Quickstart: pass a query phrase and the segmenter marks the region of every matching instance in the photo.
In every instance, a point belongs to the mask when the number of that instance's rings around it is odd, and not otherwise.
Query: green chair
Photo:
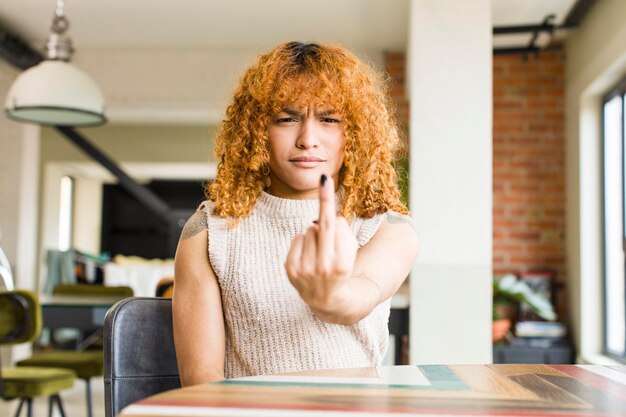
[[[53,294],[58,295],[91,296],[119,296],[120,300],[122,298],[132,297],[134,294],[133,288],[126,286],[108,286],[93,284],[62,284],[54,288]]]
[[[20,415],[23,406],[26,402],[27,407],[26,411],[28,417],[32,417],[32,399],[41,396],[49,396],[49,415],[52,415],[52,407],[56,404],[62,417],[65,415],[59,393],[63,390],[73,386],[75,378],[74,372],[68,369],[56,368],[28,367],[0,367],[0,397],[5,400],[21,399],[14,417]],[[6,291],[0,293],[0,345],[11,345],[21,343],[31,342],[38,336],[42,324],[41,309],[35,294],[27,291]]]
[[[40,367],[54,367],[70,369],[81,379],[85,382],[86,390],[86,404],[88,417],[92,417],[93,413],[92,408],[92,399],[90,382],[91,378],[103,375],[103,354],[102,350],[91,350],[89,351],[52,351],[33,354],[30,358],[17,362],[17,366]],[[109,287],[100,285],[80,284],[73,285],[59,285],[53,291],[55,295],[68,295],[89,297],[92,296],[119,296],[120,299],[133,296],[133,292],[132,288],[124,286],[116,287]]]

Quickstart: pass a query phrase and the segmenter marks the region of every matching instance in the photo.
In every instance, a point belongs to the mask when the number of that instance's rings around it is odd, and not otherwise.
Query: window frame
[[[607,195],[606,184],[606,161],[605,154],[606,150],[605,137],[605,107],[607,103],[616,97],[620,97],[621,101],[621,164],[620,168],[622,193],[621,198],[622,228],[622,249],[626,256],[626,110],[626,76],[613,87],[602,97],[600,106],[601,122],[600,126],[601,130],[601,184],[602,192],[601,196],[602,228],[602,263],[601,267],[602,273],[603,315],[603,337],[602,346],[603,354],[618,361],[626,363],[626,348],[621,355],[608,350],[608,298],[607,293],[608,289],[607,254],[607,227],[606,204]],[[626,308],[626,260],[623,266],[624,270],[624,292],[623,296],[625,308]],[[626,346],[626,336],[625,337],[624,345]],[[626,328],[626,321],[624,325]]]

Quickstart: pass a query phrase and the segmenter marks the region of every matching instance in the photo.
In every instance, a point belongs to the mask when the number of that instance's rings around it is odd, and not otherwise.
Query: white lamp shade
[[[15,120],[47,125],[74,126],[100,125],[106,121],[103,95],[95,82],[84,72],[68,62],[46,60],[20,74],[9,90],[6,100],[5,107],[8,116]]]

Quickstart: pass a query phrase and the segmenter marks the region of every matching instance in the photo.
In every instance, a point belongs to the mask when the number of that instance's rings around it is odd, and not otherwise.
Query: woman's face
[[[317,198],[321,174],[332,176],[337,184],[339,171],[343,163],[346,140],[344,133],[345,124],[342,117],[332,107],[324,106],[318,107],[314,106],[302,107],[296,104],[285,107],[280,112],[272,117],[268,130],[270,145],[270,173],[271,183],[266,192],[281,198],[300,199]]]

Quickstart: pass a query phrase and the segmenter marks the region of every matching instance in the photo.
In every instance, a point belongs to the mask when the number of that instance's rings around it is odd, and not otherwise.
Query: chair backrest
[[[119,301],[106,313],[104,326],[105,406],[105,417],[114,417],[126,406],[134,402],[160,392],[181,387],[174,348],[172,326],[172,300],[167,298],[131,297]]]
[[[53,294],[58,295],[70,295],[93,296],[108,296],[131,297],[135,294],[132,288],[127,286],[107,286],[96,284],[60,284],[53,289]]]
[[[8,345],[28,342],[34,340],[39,334],[42,324],[41,308],[36,295],[30,291],[17,290],[13,291],[0,291],[0,345]]]

